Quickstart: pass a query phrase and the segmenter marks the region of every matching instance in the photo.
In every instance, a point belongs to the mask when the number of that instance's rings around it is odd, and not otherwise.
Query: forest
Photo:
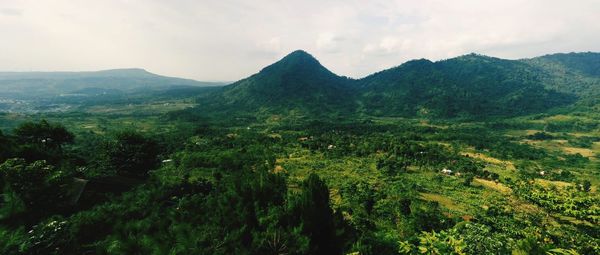
[[[23,122],[0,137],[2,144],[0,172],[4,200],[0,208],[1,254],[132,254],[499,254],[596,254],[599,250],[600,200],[597,191],[597,165],[579,154],[572,156],[543,149],[500,135],[506,128],[489,129],[500,123],[488,123],[469,126],[452,124],[445,127],[411,121],[392,122],[385,120],[334,123],[315,120],[301,123],[271,123],[224,127],[207,123],[197,126],[192,122],[166,133],[119,130],[100,135],[90,132],[75,134],[60,123],[43,120]],[[522,138],[538,140],[550,139],[549,134],[537,133]],[[594,167],[589,174],[576,168]],[[478,158],[468,150],[488,155]],[[545,175],[539,175],[539,169],[548,169]],[[452,173],[443,173],[441,169],[451,169]]]

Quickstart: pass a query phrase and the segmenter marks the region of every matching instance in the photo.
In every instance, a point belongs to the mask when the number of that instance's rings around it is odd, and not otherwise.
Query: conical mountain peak
[[[295,60],[316,61],[318,62],[312,55],[307,52],[303,50],[295,50],[284,57],[282,60],[288,60],[286,61]]]
[[[227,105],[237,108],[251,109],[266,108],[281,111],[286,111],[294,109],[312,113],[321,111],[324,107],[330,109],[350,109],[355,101],[347,99],[352,96],[349,88],[351,81],[346,78],[338,76],[320,64],[318,60],[308,53],[301,50],[295,50],[278,61],[266,67],[256,74],[225,87],[222,94],[222,101]]]
[[[286,73],[293,72],[299,72],[303,73],[308,72],[318,72],[320,73],[325,72],[334,75],[322,65],[321,65],[319,61],[310,54],[305,51],[301,50],[297,50],[290,53],[278,61],[269,66],[265,67],[260,73],[269,72],[273,72],[273,71]]]

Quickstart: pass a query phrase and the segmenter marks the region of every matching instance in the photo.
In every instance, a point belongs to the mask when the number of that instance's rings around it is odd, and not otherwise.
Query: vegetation
[[[0,114],[0,254],[462,254],[600,254],[600,196],[598,192],[600,117],[591,105],[578,104],[552,110],[547,107],[566,105],[572,98],[546,89],[547,76],[537,76],[543,66],[529,61],[514,62],[474,55],[439,62],[417,61],[356,81],[333,75],[305,52],[296,52],[258,74],[229,87],[201,92],[196,105],[184,92],[146,98],[131,106],[126,100],[84,107],[66,113]],[[446,103],[457,93],[466,97],[449,107]],[[386,100],[407,100],[386,106]],[[589,73],[585,68],[578,75]]]

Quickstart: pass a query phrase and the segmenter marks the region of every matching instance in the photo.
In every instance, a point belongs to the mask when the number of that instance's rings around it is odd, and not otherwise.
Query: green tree
[[[437,255],[463,255],[467,253],[464,252],[466,245],[460,236],[456,232],[455,230],[450,230],[448,231],[441,231],[438,233],[434,232],[424,232],[418,237],[419,241],[418,246],[413,245],[406,241],[402,241],[398,243],[398,252],[401,254],[415,254],[418,250],[418,254]]]
[[[116,134],[115,140],[108,143],[106,147],[107,166],[121,175],[135,177],[143,177],[147,176],[148,171],[156,168],[159,164],[158,156],[159,150],[157,144],[153,139],[146,137],[139,133],[131,131],[125,131]]]
[[[13,131],[18,140],[23,143],[34,144],[40,145],[46,148],[61,148],[65,144],[74,142],[74,135],[63,126],[60,124],[52,124],[43,119],[39,123],[31,122],[27,122],[20,125]]]
[[[583,180],[582,186],[582,190],[586,192],[589,192],[591,189],[591,182],[589,180],[585,180],[584,182]]]
[[[12,156],[14,148],[14,145],[10,138],[5,136],[4,135],[0,129],[0,163],[4,162],[7,159]]]
[[[51,218],[43,221],[36,225],[27,233],[28,237],[26,241],[21,246],[22,253],[29,254],[63,254],[76,253],[71,249],[74,249],[72,242],[73,238],[67,227],[69,223],[61,216],[52,216]]]
[[[293,202],[291,208],[291,212],[298,220],[302,227],[302,233],[306,235],[310,238],[310,254],[341,254],[341,246],[336,237],[334,215],[329,202],[329,190],[327,186],[317,175],[313,173],[302,183],[302,192]]]
[[[37,161],[32,163],[28,163],[22,159],[9,159],[0,166],[0,184],[4,192],[17,199],[11,203],[17,203],[21,202],[24,206],[23,211],[28,218],[35,218],[42,215],[46,215],[59,209],[67,204],[68,190],[68,186],[71,180],[70,176],[66,173],[57,169],[43,161]]]
[[[27,122],[20,125],[13,130],[16,141],[19,145],[16,149],[15,155],[29,161],[44,160],[48,160],[51,164],[56,164],[63,160],[63,145],[74,142],[74,135],[63,126],[59,124],[54,124],[50,123],[45,120],[38,122]]]
[[[425,201],[420,201],[418,202],[414,202],[410,204],[410,211],[411,213],[410,218],[412,225],[416,231],[428,231],[441,230],[450,227],[453,223],[451,219],[446,218],[443,214],[440,208],[439,203],[435,202]]]
[[[464,180],[463,184],[466,186],[471,186],[472,183],[474,179],[474,174],[470,173],[466,173],[464,176]]]

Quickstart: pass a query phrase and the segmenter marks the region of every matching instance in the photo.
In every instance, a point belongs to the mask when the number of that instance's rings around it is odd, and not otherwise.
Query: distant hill
[[[110,92],[111,94],[120,93],[131,93],[152,90],[161,90],[179,87],[221,86],[225,83],[209,82],[204,82],[187,79],[176,78],[157,75],[146,71],[142,69],[116,69],[112,70],[89,72],[0,72],[0,97],[22,99],[40,98],[86,94],[92,92],[105,91],[103,93]]]
[[[200,106],[198,108],[204,111],[219,112],[250,112],[263,111],[271,113],[286,113],[290,111],[306,114],[331,113],[337,111],[353,111],[356,103],[351,99],[354,95],[350,79],[338,76],[321,65],[314,57],[307,53],[299,50],[291,53],[279,61],[263,69],[258,73],[225,87],[220,91],[199,99]]]
[[[96,71],[68,72],[0,72],[0,80],[30,79],[59,79],[57,80],[65,79],[88,78],[94,77],[98,78],[103,77],[115,77],[138,78],[147,78],[160,77],[160,76],[149,72],[143,69],[135,68],[128,68],[124,69],[116,69]]]

